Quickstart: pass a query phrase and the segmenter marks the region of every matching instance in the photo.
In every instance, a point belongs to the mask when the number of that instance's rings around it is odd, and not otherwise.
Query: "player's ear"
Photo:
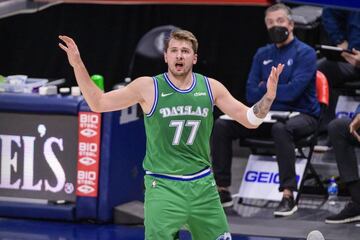
[[[198,56],[195,52],[193,62],[194,66],[197,62]]]
[[[167,58],[167,54],[164,50],[164,59],[165,63],[168,63]]]

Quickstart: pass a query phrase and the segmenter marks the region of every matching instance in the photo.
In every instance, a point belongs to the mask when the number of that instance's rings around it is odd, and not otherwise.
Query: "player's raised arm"
[[[255,104],[250,108],[245,105],[234,98],[224,86],[219,82],[215,80],[211,79],[211,85],[214,96],[215,105],[219,107],[220,110],[241,124],[248,128],[257,128],[262,122],[268,112],[269,112],[271,105],[275,98],[279,75],[280,75],[282,71],[284,66],[283,64],[279,64],[277,67],[273,67],[271,72],[268,78],[267,85],[267,91],[265,95]]]
[[[118,110],[126,108],[137,103],[140,103],[144,109],[144,95],[146,95],[142,89],[152,89],[153,85],[151,77],[142,77],[135,80],[124,88],[104,93],[94,84],[82,60],[77,46],[74,40],[67,36],[58,36],[64,42],[59,44],[60,48],[66,52],[70,65],[73,67],[74,73],[78,84],[84,96],[92,111],[97,112],[104,112]],[[146,105],[145,110],[148,108]]]

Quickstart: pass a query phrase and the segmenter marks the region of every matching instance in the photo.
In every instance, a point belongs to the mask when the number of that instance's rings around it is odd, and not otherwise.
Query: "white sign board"
[[[123,124],[129,123],[135,121],[139,119],[139,117],[137,115],[137,104],[133,105],[128,108],[121,110],[121,113],[119,123],[120,125]]]
[[[357,107],[360,103],[360,101],[359,97],[349,96],[339,96],[336,107],[335,111],[336,117],[337,118],[349,117],[352,118]]]
[[[279,192],[279,178],[278,167],[275,156],[253,155],[252,153],[249,158],[237,196],[245,198],[262,199],[277,201],[280,201],[282,198],[282,193]],[[307,160],[297,158],[295,167],[297,178],[297,184],[299,189],[301,181],[303,177],[306,165]],[[296,197],[297,192],[294,192],[294,197]]]

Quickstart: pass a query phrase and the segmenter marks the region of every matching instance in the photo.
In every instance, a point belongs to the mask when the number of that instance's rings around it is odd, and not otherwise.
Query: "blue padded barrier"
[[[73,221],[75,214],[74,215],[75,204],[63,204],[59,205],[47,204],[38,204],[28,203],[12,202],[0,201],[0,212],[1,217],[15,217],[28,218],[47,219]]]
[[[46,96],[41,96],[37,94],[24,94],[4,93],[0,93],[0,111],[7,112],[20,112],[37,113],[58,114],[77,115],[78,113],[79,104],[83,101],[83,97],[67,96],[65,97],[60,95]]]
[[[76,219],[96,219],[97,217],[97,205],[98,198],[94,197],[88,197],[78,196],[76,202],[77,202],[76,213]],[[83,101],[80,106],[79,111],[80,112],[87,112],[91,111],[89,107],[85,101]],[[101,162],[101,156],[100,154],[100,164]]]
[[[76,202],[62,205],[45,204],[23,203],[0,201],[0,216],[66,220],[75,220],[90,219],[105,222],[111,221],[113,216],[113,208],[118,205],[129,201],[138,200],[143,200],[143,178],[142,161],[145,154],[145,148],[146,142],[144,126],[142,118],[131,121],[124,124],[120,124],[121,111],[102,113],[101,140],[100,159],[99,168],[98,197],[76,197]],[[9,112],[20,113],[43,114],[47,115],[52,114],[77,116],[79,112],[86,112],[91,111],[82,97],[64,96],[40,96],[36,94],[26,94],[0,93],[0,112],[6,113]],[[0,118],[0,124],[12,124],[3,122],[2,123]]]
[[[107,222],[112,220],[113,216],[113,208],[120,204],[135,200],[143,201],[144,197],[143,177],[144,173],[142,166],[142,162],[145,155],[145,150],[146,142],[144,124],[142,118],[127,123],[119,124],[122,111],[117,111],[103,114],[101,149],[100,174],[99,185],[98,220]]]
[[[53,96],[41,96],[37,94],[0,93],[0,112],[7,113],[7,112],[37,114],[46,114],[44,115],[52,114],[77,116],[78,114],[80,104],[84,101],[82,97],[64,96],[57,95]],[[33,218],[67,220],[75,220],[75,213],[76,203],[67,203],[62,205],[46,204],[40,204],[28,202],[15,202],[3,200],[4,201],[0,201],[0,216]],[[0,118],[0,124],[6,127],[6,125],[11,124],[11,122],[1,122]],[[19,158],[18,161],[22,161]]]

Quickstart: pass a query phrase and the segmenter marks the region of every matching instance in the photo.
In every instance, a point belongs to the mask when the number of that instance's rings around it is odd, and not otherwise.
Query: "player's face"
[[[167,50],[164,55],[165,61],[168,65],[168,70],[175,76],[186,76],[191,71],[194,64],[196,64],[197,60],[197,54],[194,53],[191,42],[183,40],[181,40],[171,39]]]
[[[281,9],[279,9],[279,10],[271,12],[268,12],[265,18],[265,22],[267,29],[270,29],[271,27],[278,26],[286,27],[289,31],[290,32],[292,32],[294,27],[293,22],[289,20],[289,19],[285,11]]]

